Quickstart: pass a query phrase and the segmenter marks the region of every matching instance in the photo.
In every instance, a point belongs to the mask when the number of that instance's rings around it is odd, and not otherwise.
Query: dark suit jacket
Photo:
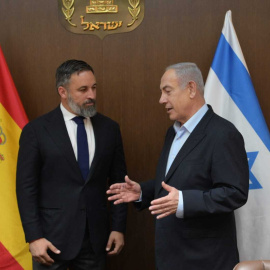
[[[242,206],[247,200],[249,184],[249,172],[247,159],[242,136],[231,123],[215,114],[210,106],[208,111],[193,131],[179,152],[165,177],[166,166],[169,153],[175,134],[173,127],[170,127],[167,133],[163,150],[158,165],[155,179],[141,184],[142,190],[142,200],[141,209],[149,207],[151,200],[162,197],[169,193],[160,186],[163,180],[168,184],[183,192],[184,218],[178,218],[172,215],[156,221],[155,225],[156,233],[155,245],[156,251],[156,262],[158,270],[203,270],[231,270],[239,260],[236,237],[234,210]]]
[[[66,260],[74,258],[80,249],[85,232],[87,223],[89,227],[90,238],[93,249],[97,254],[104,253],[110,230],[124,232],[126,223],[126,205],[116,206],[111,204],[111,227],[110,229],[106,192],[108,179],[110,184],[124,180],[126,169],[121,136],[118,124],[103,115],[98,114],[91,118],[95,137],[95,154],[86,182],[83,178],[76,160],[60,108],[59,107],[51,112],[27,124],[24,128],[21,135],[17,171],[17,196],[20,213],[27,243],[28,242],[44,237],[61,250],[61,254],[53,257]]]

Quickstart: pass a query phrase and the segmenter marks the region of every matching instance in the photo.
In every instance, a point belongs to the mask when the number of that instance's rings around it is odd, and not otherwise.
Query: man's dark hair
[[[70,78],[73,73],[77,73],[78,74],[83,71],[91,71],[94,75],[94,71],[93,69],[90,65],[85,62],[81,60],[77,60],[71,59],[73,60],[68,60],[63,63],[57,68],[55,78],[56,76],[56,88],[57,90],[60,86],[64,86],[69,83]]]

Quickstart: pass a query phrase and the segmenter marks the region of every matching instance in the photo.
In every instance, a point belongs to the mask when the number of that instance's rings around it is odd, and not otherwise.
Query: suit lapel
[[[98,113],[95,117],[91,117],[91,121],[93,128],[95,140],[95,151],[92,163],[90,168],[89,173],[86,180],[86,183],[90,180],[97,165],[102,149],[102,134],[103,136],[102,126],[100,122],[99,120],[98,122]]]
[[[192,133],[184,144],[180,151],[179,151],[172,164],[165,178],[165,182],[167,182],[173,174],[173,173],[175,170],[181,163],[185,158],[198,144],[205,136],[205,134],[204,133],[200,133],[194,134],[192,131]]]
[[[159,179],[160,180],[156,179],[158,183],[155,183],[159,185],[165,178],[166,169],[167,165],[167,162],[171,146],[174,139],[175,133],[173,127],[170,127],[167,133],[166,137],[162,151],[161,156],[159,160],[157,175],[159,176]]]
[[[73,168],[75,172],[76,175],[81,175],[81,172],[78,164],[75,157],[74,151],[72,147],[71,143],[66,127],[62,113],[60,109],[60,107],[58,107],[50,114],[48,115],[47,120],[47,124],[45,127],[52,139],[63,154],[64,158],[66,158],[69,163]],[[82,177],[82,176],[78,178],[80,181],[84,181]]]
[[[208,105],[209,109],[190,135],[175,158],[165,178],[165,182],[167,183],[173,175],[174,171],[179,167],[182,162],[188,155],[203,139],[206,136],[205,129],[208,123],[214,114],[212,109],[210,105],[209,107]],[[168,159],[169,151],[167,155],[165,160],[164,161],[165,165],[165,169]],[[169,150],[171,146],[172,140],[170,140]],[[160,191],[162,187],[161,187],[160,183],[159,185],[160,189],[158,190]]]
[[[164,144],[161,155],[159,161],[156,174],[155,187],[155,194],[157,194],[161,188],[161,182],[165,180],[165,176],[168,158],[171,146],[175,136],[175,132],[173,127],[171,126],[167,132]]]

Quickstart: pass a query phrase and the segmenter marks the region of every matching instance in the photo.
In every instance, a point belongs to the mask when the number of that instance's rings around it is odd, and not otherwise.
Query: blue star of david
[[[259,152],[247,152],[248,161],[249,169],[249,179],[251,183],[250,183],[249,187],[250,191],[252,189],[262,189],[262,187],[261,185],[254,175],[251,171],[251,169]]]

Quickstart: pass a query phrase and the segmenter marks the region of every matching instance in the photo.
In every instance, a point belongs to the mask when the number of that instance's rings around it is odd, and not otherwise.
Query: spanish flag
[[[12,79],[2,51],[0,46],[0,270],[28,270],[32,269],[32,262],[28,244],[26,244],[18,209],[16,195],[16,169],[17,157],[19,146],[19,139],[22,129],[28,120]]]

